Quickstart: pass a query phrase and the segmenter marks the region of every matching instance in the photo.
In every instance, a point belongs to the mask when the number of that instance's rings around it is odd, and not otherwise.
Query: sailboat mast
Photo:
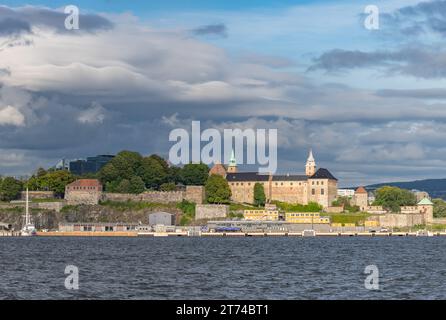
[[[30,224],[29,209],[29,202],[28,193],[28,189],[27,187],[26,192],[26,219],[25,223],[28,224]]]

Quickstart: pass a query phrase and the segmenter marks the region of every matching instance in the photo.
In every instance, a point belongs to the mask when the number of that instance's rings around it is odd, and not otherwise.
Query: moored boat
[[[26,192],[26,196],[25,215],[25,221],[20,233],[21,236],[34,236],[37,234],[35,226],[32,222],[31,219],[29,212],[29,201],[28,188],[27,188]]]

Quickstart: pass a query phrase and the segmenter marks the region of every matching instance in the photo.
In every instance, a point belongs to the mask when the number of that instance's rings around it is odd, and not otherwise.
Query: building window
[[[315,189],[313,187],[312,191],[312,195],[315,195]]]
[[[324,195],[324,189],[321,189],[321,195]]]

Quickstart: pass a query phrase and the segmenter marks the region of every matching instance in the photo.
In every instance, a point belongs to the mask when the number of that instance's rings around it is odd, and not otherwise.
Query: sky
[[[0,175],[29,175],[38,167],[50,167],[63,158],[72,159],[133,149],[145,155],[155,153],[167,157],[170,147],[169,132],[176,128],[190,128],[192,120],[200,120],[203,128],[278,129],[278,173],[302,173],[308,152],[312,148],[318,167],[328,168],[339,180],[339,186],[367,185],[372,183],[446,177],[446,80],[446,1],[290,1],[203,1],[118,1],[53,1],[2,1],[0,7]],[[69,4],[80,8],[79,30],[66,30],[64,7]],[[379,10],[379,29],[365,29],[365,6],[374,4]]]

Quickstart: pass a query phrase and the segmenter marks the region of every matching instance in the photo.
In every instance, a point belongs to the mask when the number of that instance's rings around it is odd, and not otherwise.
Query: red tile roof
[[[210,169],[209,174],[209,175],[214,174],[220,175],[224,177],[226,174],[226,169],[222,164],[218,163],[217,163]]]
[[[367,193],[366,189],[363,187],[361,186],[357,188],[355,192],[355,193],[364,194],[362,193]]]

